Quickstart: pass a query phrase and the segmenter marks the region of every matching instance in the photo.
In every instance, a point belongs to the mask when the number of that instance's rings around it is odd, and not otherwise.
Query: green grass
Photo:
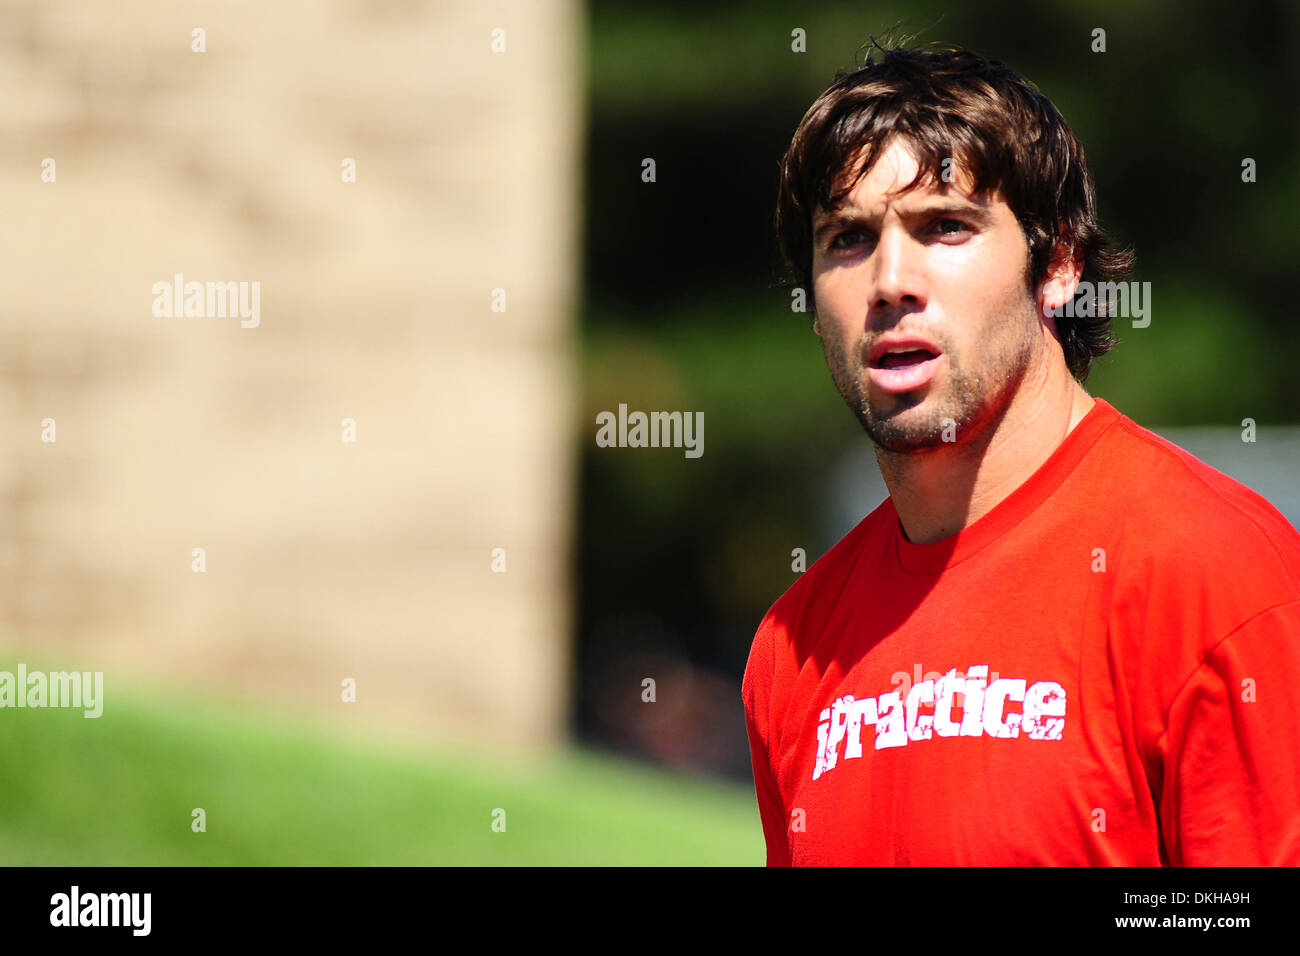
[[[493,761],[486,746],[474,757],[375,741],[370,737],[217,705],[133,695],[108,698],[102,718],[86,719],[79,710],[0,710],[0,864],[17,865],[757,865],[763,862],[763,839],[752,791],[745,787],[674,775],[588,752],[569,750],[551,759]],[[191,810],[206,810],[206,832],[191,831]],[[492,832],[493,809],[505,809],[505,832]]]

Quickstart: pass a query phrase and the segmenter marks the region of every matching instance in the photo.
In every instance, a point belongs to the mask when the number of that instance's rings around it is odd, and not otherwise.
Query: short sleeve
[[[786,813],[773,774],[766,745],[759,736],[753,721],[747,716],[746,720],[756,793],[767,850],[767,866],[791,866],[787,833]]]
[[[1170,864],[1192,866],[1260,865],[1300,865],[1300,602],[1290,602],[1257,614],[1216,644],[1173,699],[1159,750],[1163,767],[1160,801],[1161,832]]]
[[[786,815],[769,750],[770,731],[770,703],[772,691],[773,660],[770,627],[771,614],[758,629],[748,660],[742,684],[742,695],[757,801],[766,844],[768,866],[791,866],[788,840]]]

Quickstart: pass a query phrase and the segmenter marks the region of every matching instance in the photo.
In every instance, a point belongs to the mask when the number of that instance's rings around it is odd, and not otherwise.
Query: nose
[[[926,248],[895,222],[887,226],[882,232],[873,255],[874,265],[872,300],[872,311],[885,312],[903,310],[912,311],[925,307],[928,291],[923,259]]]

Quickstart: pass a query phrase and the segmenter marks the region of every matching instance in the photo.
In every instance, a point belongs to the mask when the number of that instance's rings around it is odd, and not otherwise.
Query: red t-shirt
[[[885,501],[808,570],[771,608],[756,633],[741,688],[769,865],[1199,865],[1300,864],[1300,535],[1266,500],[1098,400],[1046,462],[1009,497],[961,532],[937,543],[918,546],[905,540],[891,499]]]

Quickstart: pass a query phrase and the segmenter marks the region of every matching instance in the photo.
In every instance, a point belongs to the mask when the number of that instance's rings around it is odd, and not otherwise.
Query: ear
[[[1038,302],[1040,315],[1048,316],[1053,309],[1060,308],[1072,300],[1075,291],[1082,277],[1084,261],[1082,254],[1063,244],[1058,244],[1055,248],[1047,270],[1047,275],[1039,285],[1038,292]]]

